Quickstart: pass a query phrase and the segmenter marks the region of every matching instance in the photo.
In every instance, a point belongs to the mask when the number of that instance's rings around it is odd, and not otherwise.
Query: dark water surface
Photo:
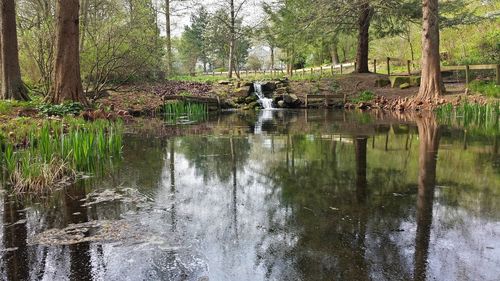
[[[491,133],[439,125],[433,116],[394,116],[309,110],[305,111],[269,111],[256,115],[235,113],[214,117],[205,123],[181,128],[164,127],[138,128],[124,138],[124,158],[108,176],[88,179],[46,198],[15,197],[4,191],[0,191],[0,272],[3,280],[316,280],[500,280],[500,173],[499,136]],[[163,136],[174,133],[176,137]]]

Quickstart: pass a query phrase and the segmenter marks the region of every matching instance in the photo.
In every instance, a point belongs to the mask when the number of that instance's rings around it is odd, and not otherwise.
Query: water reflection
[[[431,232],[434,194],[436,182],[436,169],[440,137],[439,126],[433,116],[420,116],[416,118],[419,134],[420,143],[419,150],[419,170],[416,219],[417,225],[415,244],[415,265],[414,276],[415,280],[426,280],[426,276],[428,256]]]
[[[3,194],[2,258],[1,277],[8,280],[36,279],[47,280],[413,280],[495,280],[500,274],[500,173],[498,167],[498,137],[469,132],[465,140],[462,129],[440,126],[433,116],[379,116],[327,111],[271,111],[265,116],[240,114],[221,116],[202,125],[204,133],[157,139],[154,134],[133,135],[126,137],[123,163],[117,173],[77,185],[53,197],[45,204],[20,203]],[[86,242],[62,246],[26,246],[25,240],[48,229],[103,219],[124,221],[137,236],[138,240]],[[138,197],[107,201],[86,207],[88,192],[116,190],[139,190]],[[90,228],[86,235],[94,235]]]
[[[11,280],[15,281],[20,280],[28,280],[29,274],[29,265],[27,247],[26,243],[27,235],[26,218],[23,204],[9,198],[4,198],[3,223],[3,241],[4,245],[2,260],[5,265],[6,275],[7,280]]]

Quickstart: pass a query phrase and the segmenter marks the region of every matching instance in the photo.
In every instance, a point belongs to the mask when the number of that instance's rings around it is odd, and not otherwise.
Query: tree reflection
[[[86,192],[83,184],[75,184],[75,185],[67,188],[64,199],[65,205],[65,215],[67,224],[76,224],[88,222],[87,208],[83,206],[82,200],[86,198]],[[92,280],[92,275],[90,245],[89,241],[72,245],[69,246],[71,264],[70,267],[70,280]]]
[[[432,220],[432,216],[434,193],[436,182],[436,171],[437,159],[440,137],[440,131],[435,117],[431,115],[417,117],[417,124],[419,132],[420,145],[419,148],[419,169],[418,186],[417,209],[416,219],[417,227],[415,245],[414,270],[414,280],[426,280],[426,276],[429,248]]]
[[[5,248],[9,250],[4,254],[3,259],[5,261],[6,265],[7,280],[18,281],[25,280],[29,280],[29,275],[28,258],[26,241],[27,237],[27,229],[25,212],[23,211],[24,207],[22,203],[15,201],[9,201],[9,198],[4,198],[4,232],[3,236]]]

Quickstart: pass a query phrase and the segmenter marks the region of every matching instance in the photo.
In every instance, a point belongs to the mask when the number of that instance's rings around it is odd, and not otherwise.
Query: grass
[[[496,135],[500,133],[500,124],[499,120],[500,116],[500,103],[481,105],[479,104],[463,103],[460,106],[456,107],[450,104],[442,106],[436,110],[439,121],[445,125],[462,127],[471,131],[476,131],[488,135]]]
[[[197,121],[204,120],[208,114],[208,107],[206,104],[189,102],[179,101],[169,102],[164,104],[164,113],[166,121],[171,124],[188,123]]]
[[[25,125],[9,132],[7,137],[4,133],[0,134],[0,166],[14,190],[18,192],[43,192],[57,185],[62,181],[73,179],[76,172],[96,172],[104,166],[105,162],[120,155],[122,148],[122,136],[123,126],[118,122],[114,123],[106,120],[100,120],[90,123],[86,122],[82,119],[69,117],[59,120],[45,120],[38,122],[26,122],[22,119],[16,123]]]
[[[469,90],[473,92],[474,93],[478,93],[489,97],[498,98],[500,97],[500,86],[496,85],[497,84],[493,81],[484,81],[474,80],[476,81],[472,81],[469,85]]]

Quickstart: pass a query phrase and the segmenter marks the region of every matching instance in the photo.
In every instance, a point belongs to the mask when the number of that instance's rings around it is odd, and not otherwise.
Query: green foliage
[[[88,123],[81,119],[71,118],[66,118],[62,120],[45,120],[40,124],[29,122],[26,128],[12,132],[13,137],[3,138],[2,145],[0,166],[9,176],[10,182],[18,192],[41,191],[60,180],[76,171],[85,172],[95,172],[104,167],[105,163],[113,157],[117,157],[121,154],[123,127],[120,122],[114,123],[104,120]]]
[[[371,101],[375,98],[375,94],[373,92],[369,91],[363,91],[355,98],[351,99],[351,102],[356,103],[367,102]]]
[[[450,104],[444,105],[436,110],[439,119],[441,123],[452,126],[456,126],[465,128],[479,134],[493,135],[498,135],[500,132],[500,105],[499,103],[483,105],[479,104],[474,104],[465,102],[456,107]]]
[[[208,107],[206,104],[180,101],[165,103],[164,108],[165,119],[166,119],[168,123],[174,124],[181,123],[190,123],[202,120],[206,118],[208,114]]]
[[[474,93],[479,93],[486,96],[495,98],[499,98],[500,96],[500,86],[496,85],[497,84],[493,81],[478,81],[478,80],[471,82],[469,85],[469,89]]]
[[[40,112],[41,113],[48,116],[63,116],[71,114],[77,116],[75,115],[79,115],[84,108],[80,103],[76,102],[67,102],[69,103],[57,104],[59,105],[45,104],[38,107],[38,108]]]

